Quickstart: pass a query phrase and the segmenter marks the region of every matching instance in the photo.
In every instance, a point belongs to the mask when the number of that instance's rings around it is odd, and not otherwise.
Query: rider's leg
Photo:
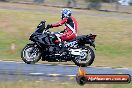
[[[62,41],[60,37],[60,34],[55,34],[59,42],[59,46],[61,47],[62,45]]]
[[[76,38],[76,34],[72,34],[74,33],[70,34],[66,33],[68,34],[61,34],[60,36],[61,40],[66,41]]]

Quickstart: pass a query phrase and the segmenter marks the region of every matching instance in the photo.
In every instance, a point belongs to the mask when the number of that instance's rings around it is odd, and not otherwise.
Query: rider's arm
[[[64,18],[58,22],[54,24],[51,24],[52,27],[57,27],[63,25],[66,21],[67,23],[67,19],[69,18]]]

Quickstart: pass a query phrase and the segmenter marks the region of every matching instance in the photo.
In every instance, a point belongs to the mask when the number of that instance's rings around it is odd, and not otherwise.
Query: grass
[[[97,50],[94,52],[96,52],[96,56],[95,61],[93,65],[99,66],[126,67],[130,68],[132,67],[131,63],[132,59],[131,61],[132,55],[131,57],[132,51],[132,41],[131,43],[132,37],[132,29],[131,31],[132,25],[132,19],[125,18],[126,16],[130,16],[130,14],[111,13],[94,11],[77,10],[73,9],[74,15],[77,19],[79,26],[79,30],[78,34],[80,35],[85,34],[92,32],[98,35],[96,39]],[[52,23],[56,22],[59,18],[59,11],[62,9],[58,8],[47,7],[32,5],[16,4],[2,3],[1,6],[7,6],[11,7],[27,9],[32,9],[30,10],[18,10],[4,9],[0,9],[0,59],[3,60],[13,60],[20,61],[20,53],[23,47],[29,42],[28,39],[30,35],[34,30],[40,21],[44,19],[47,20],[47,23]],[[63,27],[57,28],[51,29],[51,31],[59,31],[64,28]],[[14,51],[11,50],[11,45],[15,43],[15,47],[16,47]],[[107,15],[105,16],[98,16],[100,15]],[[42,12],[38,11],[42,9]]]
[[[39,5],[45,5],[58,6],[62,7],[66,6],[67,2],[67,0],[53,0],[55,1],[51,0],[47,0],[49,1],[45,1],[44,3],[39,3]],[[101,6],[101,10],[116,11],[117,11],[116,7],[116,3],[104,3],[102,2]],[[121,12],[132,13],[131,6],[125,6],[119,5],[118,13],[119,12]],[[77,7],[73,7],[76,8],[87,8],[88,4],[85,0],[77,0],[76,3],[77,3]],[[33,0],[29,0],[23,1],[25,0],[21,1],[15,0],[10,0],[10,2],[12,2],[23,3],[21,2],[36,4],[31,1]],[[71,6],[73,6],[72,4]]]
[[[48,81],[49,82],[45,81],[38,81],[40,80],[34,81],[25,81],[19,80],[21,81],[14,81],[10,82],[12,81],[7,82],[9,81],[6,82],[2,81],[4,82],[0,82],[0,88],[89,88],[87,87],[96,88],[131,88],[132,84],[131,83],[129,84],[86,84],[83,86],[81,86],[74,82],[58,82],[50,81],[52,82]]]

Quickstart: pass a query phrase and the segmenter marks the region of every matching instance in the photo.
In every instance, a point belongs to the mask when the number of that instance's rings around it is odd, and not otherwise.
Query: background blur
[[[48,24],[57,22],[60,18],[60,11],[65,7],[67,7],[71,9],[73,13],[73,15],[76,19],[78,23],[78,35],[82,35],[91,33],[97,34],[97,37],[95,43],[96,43],[95,60],[92,66],[96,66],[118,68],[126,68],[132,69],[132,5],[131,0],[0,0],[0,60],[15,61],[22,61],[21,58],[21,51],[26,44],[29,43],[29,36],[35,31],[36,27],[42,20],[46,20]],[[15,81],[9,81],[9,83],[6,79],[6,81],[0,82],[0,88],[82,88],[82,87],[76,84],[69,81],[69,83],[66,83],[62,81],[61,82],[57,82],[53,80],[51,81],[43,81],[39,80],[27,81],[23,80]],[[89,88],[87,87],[96,88],[132,88],[132,84],[125,84],[121,85],[117,84],[89,84],[84,86],[83,87],[83,88]],[[65,28],[62,25],[62,27],[50,29],[52,31],[61,31]],[[71,62],[66,62],[62,64],[74,64]],[[39,61],[39,63],[46,63],[48,62],[43,62]],[[2,70],[5,67],[1,67]],[[6,70],[5,73],[7,73]],[[31,66],[33,65],[28,65]],[[69,78],[72,79],[74,78]]]
[[[131,7],[132,3],[132,0],[0,0],[0,1],[15,2],[20,3],[35,4],[47,5],[59,7],[70,7],[74,8],[87,9],[94,9],[98,10],[111,11],[125,12],[132,13]]]
[[[0,60],[9,60],[22,61],[20,57],[20,54],[22,49],[29,41],[28,39],[30,35],[34,30],[41,20],[46,20],[48,24],[57,22],[60,18],[60,11],[65,7],[71,8],[73,15],[77,20],[79,29],[78,30],[78,35],[88,34],[92,32],[92,33],[97,34],[96,42],[97,50],[95,51],[96,57],[94,63],[91,65],[100,66],[121,67],[123,67],[132,68],[131,60],[132,56],[132,41],[131,43],[132,37],[132,7],[130,1],[124,0],[126,1],[120,0],[67,0],[0,0],[0,54]],[[51,31],[60,31],[64,29],[63,26],[62,27],[56,28],[51,29]],[[73,64],[74,63],[68,62],[69,64]]]

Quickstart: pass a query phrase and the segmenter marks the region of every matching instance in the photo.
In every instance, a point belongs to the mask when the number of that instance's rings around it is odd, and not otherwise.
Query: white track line
[[[25,62],[15,61],[6,61],[0,60],[0,62],[7,62],[18,63],[23,63]]]
[[[76,75],[65,75],[68,77],[76,77]]]
[[[61,76],[61,74],[48,74],[48,76]]]
[[[123,69],[128,70],[132,70],[132,69],[124,68],[112,68],[115,69]]]
[[[76,75],[69,75],[71,74],[67,75],[57,74],[52,73],[54,74],[50,74],[38,73],[30,73],[28,74],[36,76],[40,75],[44,75],[57,77],[59,76],[70,77],[76,77]]]
[[[64,66],[70,66],[75,67],[77,65],[67,65],[63,64],[59,64],[57,65]]]
[[[31,75],[44,75],[44,73],[28,73]]]

